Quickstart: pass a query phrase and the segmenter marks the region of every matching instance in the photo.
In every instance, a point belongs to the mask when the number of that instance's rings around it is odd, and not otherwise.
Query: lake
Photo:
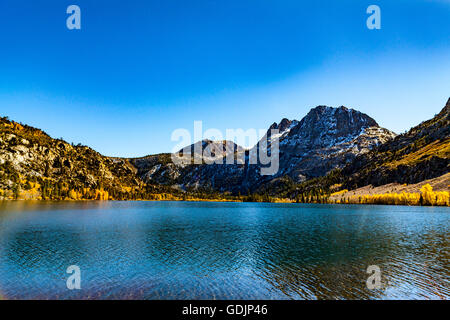
[[[243,203],[188,202],[0,202],[0,297],[7,299],[439,299],[450,298],[450,208],[433,207]],[[73,264],[80,268],[81,290],[68,290],[66,282],[71,275],[65,271]],[[369,289],[366,283],[370,276],[379,277],[373,282],[382,286]],[[368,266],[378,266],[380,274],[367,274]]]

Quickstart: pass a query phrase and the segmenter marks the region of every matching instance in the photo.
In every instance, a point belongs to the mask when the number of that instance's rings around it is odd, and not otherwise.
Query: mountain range
[[[181,165],[172,161],[173,155],[168,153],[135,158],[117,158],[104,156],[86,146],[69,144],[61,139],[53,139],[41,130],[12,121],[5,117],[0,119],[0,199],[63,199],[67,198],[136,199],[145,199],[148,194],[174,194],[181,198],[190,193],[217,194],[266,194],[293,198],[305,190],[312,189],[335,191],[342,188],[355,189],[369,185],[378,186],[390,183],[416,183],[446,175],[449,171],[450,98],[442,111],[433,118],[414,127],[404,134],[398,135],[387,129],[380,127],[374,119],[364,113],[344,107],[319,106],[310,110],[301,120],[284,119],[271,125],[263,139],[267,139],[269,149],[274,138],[279,140],[279,169],[274,175],[261,175],[261,169],[266,165],[249,161],[251,153],[263,144],[262,140],[251,149],[246,149],[230,141],[202,140],[182,150],[194,156],[196,151],[211,148],[216,151],[214,156],[225,157],[231,154],[243,160],[228,164],[189,163]],[[272,128],[279,130],[276,136],[271,135]]]
[[[297,183],[327,174],[332,169],[341,168],[360,155],[366,153],[373,148],[395,137],[395,133],[380,127],[375,120],[365,114],[345,107],[336,108],[321,106],[312,109],[301,121],[284,119],[277,123],[272,124],[268,130],[267,136],[270,136],[270,129],[279,129],[279,169],[276,174],[269,176],[260,175],[262,165],[249,163],[249,150],[245,158],[245,163],[227,164],[192,164],[185,166],[178,166],[167,160],[167,154],[149,156],[137,159],[130,159],[131,163],[138,169],[138,175],[146,182],[152,182],[184,188],[189,187],[196,187],[210,188],[222,192],[253,192],[261,186],[281,177],[287,176]],[[242,153],[243,148],[228,142],[222,144],[224,154],[232,152],[225,149],[232,147]],[[210,143],[203,143],[204,148],[208,147]],[[254,148],[258,148],[261,141]]]

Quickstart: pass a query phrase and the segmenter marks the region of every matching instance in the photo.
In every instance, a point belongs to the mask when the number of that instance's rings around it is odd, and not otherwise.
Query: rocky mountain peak
[[[274,122],[269,128],[269,132],[272,129],[278,129],[280,133],[286,132],[285,131],[298,123],[298,121],[296,120],[290,120],[286,118],[284,118],[278,123]]]
[[[286,119],[288,118],[283,118],[279,124],[278,127],[279,131],[282,132],[284,131],[291,126],[292,122],[293,121]]]
[[[244,148],[238,145],[232,141],[226,140],[215,141],[208,139],[204,139],[184,148],[179,151],[182,155],[184,151],[185,153],[196,154],[199,150],[201,155],[207,148],[213,154],[219,153],[220,155],[225,156],[230,153],[233,154],[237,152],[244,152],[245,150]]]
[[[325,106],[319,106],[310,110],[309,112],[289,134],[290,137],[300,139],[307,142],[307,147],[324,147],[332,145],[347,139],[353,139],[362,133],[366,128],[373,127],[378,127],[377,122],[367,115],[353,109],[349,109],[343,106],[336,108]]]
[[[323,175],[333,168],[340,168],[358,155],[369,151],[374,147],[396,137],[394,133],[379,126],[376,121],[366,114],[344,106],[337,108],[321,105],[310,110],[306,116],[300,121],[293,120],[290,124],[289,129],[279,135],[280,141],[280,175],[287,174],[296,181],[300,181],[309,177],[314,177]]]

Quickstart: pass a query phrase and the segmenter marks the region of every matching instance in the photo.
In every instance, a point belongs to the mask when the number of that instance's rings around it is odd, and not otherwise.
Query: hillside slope
[[[390,183],[404,183],[411,184],[430,179],[443,175],[449,172],[450,166],[450,98],[446,105],[435,117],[412,128],[407,133],[397,136],[396,138],[381,145],[370,152],[357,157],[352,163],[343,169],[342,173],[346,178],[344,182],[344,187],[348,189],[354,189],[368,185],[378,186]]]
[[[28,199],[59,199],[72,198],[107,199],[111,197],[117,199],[130,198],[130,192],[143,187],[143,183],[136,174],[136,168],[125,159],[121,159],[105,157],[88,147],[80,145],[74,146],[60,139],[53,139],[41,130],[9,120],[5,118],[0,118],[0,199],[13,199],[17,198]]]

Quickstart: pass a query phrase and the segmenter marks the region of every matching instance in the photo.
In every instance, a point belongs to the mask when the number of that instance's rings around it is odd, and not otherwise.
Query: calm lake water
[[[0,297],[12,299],[273,299],[450,299],[450,208],[374,206],[240,203],[131,202],[0,202]],[[81,268],[81,290],[68,290],[66,268],[75,264]],[[369,276],[366,272],[369,265],[380,266],[382,289],[368,289],[366,283]]]

